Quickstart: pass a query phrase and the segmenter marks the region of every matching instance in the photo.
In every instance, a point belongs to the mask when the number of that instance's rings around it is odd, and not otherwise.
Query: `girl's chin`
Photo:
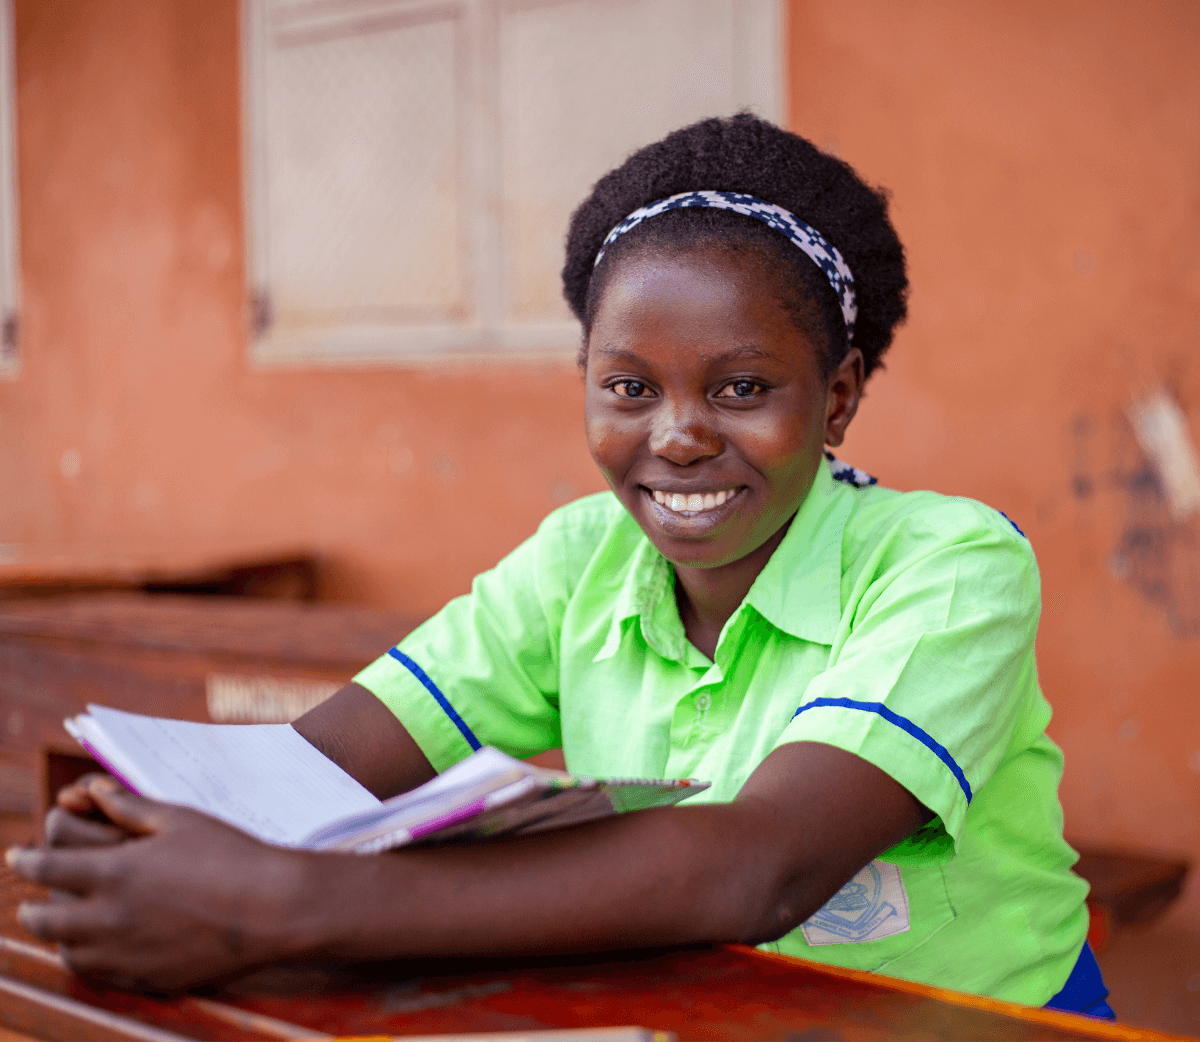
[[[644,533],[659,552],[670,562],[681,567],[713,568],[728,564],[745,555],[739,552],[737,535],[728,524],[716,524],[678,523],[675,518],[662,519],[647,512],[635,516]]]

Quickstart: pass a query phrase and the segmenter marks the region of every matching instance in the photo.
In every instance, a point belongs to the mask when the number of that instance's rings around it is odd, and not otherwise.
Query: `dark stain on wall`
[[[1147,602],[1161,610],[1172,633],[1180,638],[1200,638],[1200,518],[1176,519],[1154,465],[1139,446],[1129,420],[1122,410],[1114,410],[1103,421],[1085,413],[1075,416],[1069,424],[1073,447],[1070,489],[1078,511],[1095,516],[1109,516],[1118,520],[1115,536],[1110,535],[1107,572],[1138,592]]]

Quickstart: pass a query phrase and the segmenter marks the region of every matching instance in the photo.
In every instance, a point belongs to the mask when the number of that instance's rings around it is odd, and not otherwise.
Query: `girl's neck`
[[[709,658],[713,659],[720,634],[725,624],[742,603],[757,578],[782,540],[790,525],[790,521],[765,543],[753,552],[733,562],[713,568],[675,566],[677,606],[687,639]]]

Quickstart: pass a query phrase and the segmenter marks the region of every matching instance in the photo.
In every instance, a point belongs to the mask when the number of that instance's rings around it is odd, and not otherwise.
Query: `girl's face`
[[[587,358],[585,419],[589,450],[616,494],[663,556],[681,566],[720,567],[764,548],[768,557],[809,490],[826,444],[839,445],[856,408],[862,384],[861,354],[853,349],[830,380],[823,379],[814,345],[797,327],[770,287],[771,273],[754,254],[699,248],[675,254],[644,252],[625,259],[609,281],[594,315]]]

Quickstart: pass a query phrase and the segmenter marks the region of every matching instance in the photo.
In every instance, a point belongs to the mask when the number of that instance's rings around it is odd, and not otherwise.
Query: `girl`
[[[59,944],[76,970],[131,985],[173,989],[280,960],[583,951],[715,941],[759,942],[785,953],[1024,1002],[1105,1013],[1103,985],[1086,946],[1085,884],[1071,873],[1057,793],[1063,758],[1044,732],[1051,712],[1038,687],[1034,657],[1040,582],[1030,545],[1001,514],[972,501],[888,490],[824,452],[839,444],[906,308],[904,258],[883,201],[845,165],[795,136],[747,114],[692,125],[637,153],[599,182],[571,220],[563,279],[567,298],[582,323],[588,447],[612,489],[552,513],[537,534],[333,698],[295,723],[301,734],[381,798],[410,789],[487,743],[522,757],[561,746],[571,771],[602,776],[703,777],[714,785],[693,802],[527,838],[365,857],[270,848],[197,813],[148,802],[99,777],[64,791],[48,825],[52,850],[9,853],[19,874],[73,896],[21,910],[23,924]]]

